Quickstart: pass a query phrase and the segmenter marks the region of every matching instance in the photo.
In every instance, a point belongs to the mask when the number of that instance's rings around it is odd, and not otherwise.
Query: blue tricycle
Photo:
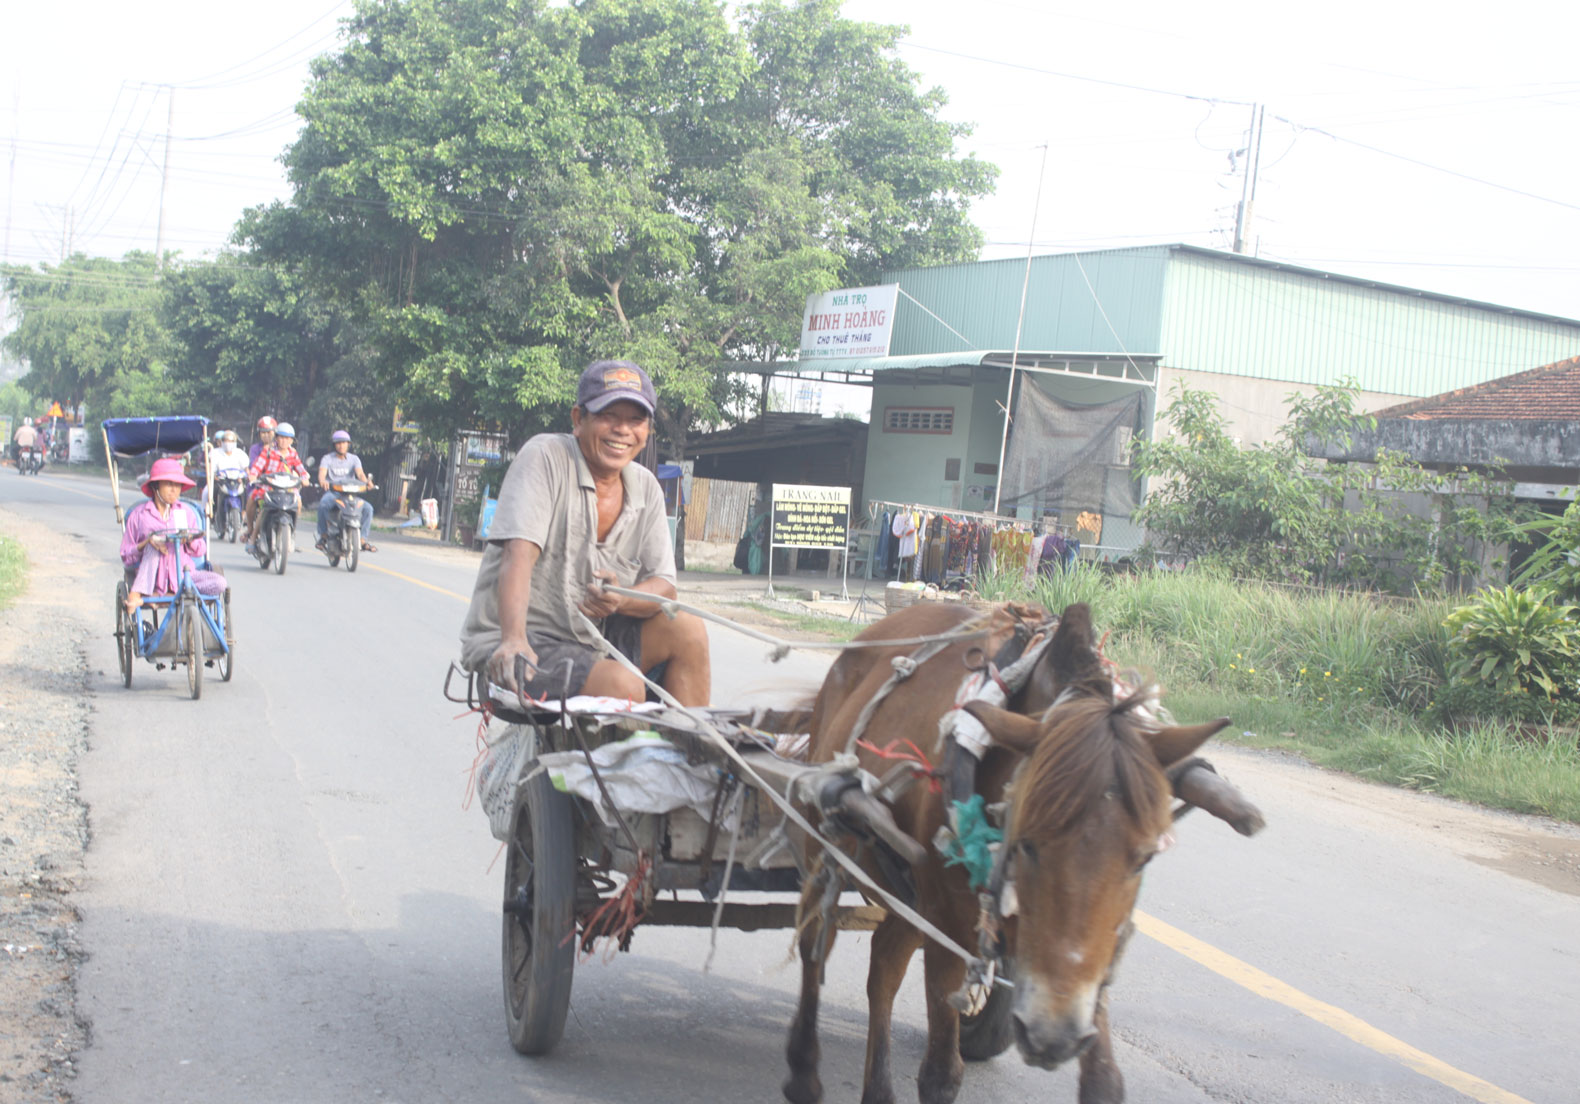
[[[235,647],[229,588],[216,597],[199,593],[191,578],[192,569],[213,570],[206,557],[200,560],[177,554],[178,581],[175,593],[144,595],[135,613],[125,607],[135,569],[128,569],[116,589],[114,637],[124,686],[131,687],[134,661],[140,657],[161,669],[183,665],[187,668],[188,689],[193,700],[201,697],[203,668],[215,666],[224,682],[233,678]],[[107,419],[102,426],[117,520],[124,529],[126,517],[120,502],[117,460],[178,456],[197,446],[207,447],[207,419],[195,416]],[[188,502],[201,526],[173,529],[165,535],[180,547],[193,537],[206,535],[206,521],[202,509]]]

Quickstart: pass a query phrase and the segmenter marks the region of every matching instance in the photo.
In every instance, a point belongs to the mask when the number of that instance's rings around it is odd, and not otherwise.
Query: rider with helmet
[[[227,478],[245,481],[250,463],[249,458],[238,449],[238,434],[231,430],[223,430],[215,435],[215,449],[211,452],[210,465],[213,477],[212,484],[216,485]],[[212,516],[210,499],[213,485],[204,485],[203,496],[205,508]]]
[[[250,492],[246,510],[248,527],[246,540],[249,547],[257,539],[258,505],[264,490],[259,482],[264,476],[284,472],[292,472],[305,483],[310,477],[294,446],[294,429],[290,423],[281,422],[272,427],[272,443],[262,448],[253,460],[248,471],[248,480],[255,484]]]
[[[317,531],[316,548],[322,552],[327,541],[329,516],[336,506],[344,507],[347,501],[331,489],[333,485],[354,482],[371,484],[362,467],[360,458],[350,451],[351,437],[344,429],[334,431],[331,438],[333,451],[323,457],[319,465],[318,474],[319,485],[325,492],[319,501],[317,508]],[[364,500],[360,502],[361,551],[378,551],[369,539],[374,511],[372,504]]]
[[[258,439],[249,446],[248,461],[249,465],[254,462],[261,451],[273,443],[276,428],[278,423],[273,417],[265,415],[259,418],[256,424],[256,435]]]

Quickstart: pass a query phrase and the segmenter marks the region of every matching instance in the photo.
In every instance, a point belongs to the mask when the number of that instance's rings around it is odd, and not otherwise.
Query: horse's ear
[[[1040,740],[1045,730],[1040,722],[1030,717],[998,708],[981,701],[971,701],[962,706],[963,710],[978,720],[992,736],[996,744],[1021,755],[1028,755]]]
[[[1184,726],[1175,725],[1162,727],[1152,734],[1150,738],[1155,753],[1161,765],[1166,768],[1189,757],[1208,739],[1231,723],[1229,718],[1224,717],[1203,724]]]
[[[1046,658],[1055,674],[1063,684],[1086,680],[1101,673],[1101,661],[1095,646],[1090,607],[1083,603],[1077,603],[1066,607],[1061,616],[1053,637],[1049,644]]]

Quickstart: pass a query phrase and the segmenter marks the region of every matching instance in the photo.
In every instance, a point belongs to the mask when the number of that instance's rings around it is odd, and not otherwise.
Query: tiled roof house
[[[1522,485],[1515,493],[1537,499],[1568,499],[1580,477],[1580,356],[1444,393],[1377,410],[1375,428],[1357,430],[1347,448],[1332,444],[1314,451],[1327,459],[1373,460],[1379,447],[1401,452],[1430,467],[1497,467]]]

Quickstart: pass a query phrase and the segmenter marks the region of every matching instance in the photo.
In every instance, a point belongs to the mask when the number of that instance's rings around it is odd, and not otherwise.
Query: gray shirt
[[[464,667],[480,671],[501,641],[497,588],[505,540],[528,540],[541,549],[533,572],[526,623],[527,632],[594,645],[574,615],[596,570],[612,570],[620,585],[628,587],[654,577],[675,581],[674,551],[669,532],[662,490],[654,474],[633,461],[622,470],[624,504],[604,543],[598,543],[596,491],[593,477],[574,437],[568,434],[541,434],[530,439],[514,459],[504,480],[460,640]]]
[[[328,481],[330,485],[356,482],[356,472],[361,466],[360,458],[350,451],[343,457],[334,451],[325,455],[320,462],[320,471],[328,473]]]

